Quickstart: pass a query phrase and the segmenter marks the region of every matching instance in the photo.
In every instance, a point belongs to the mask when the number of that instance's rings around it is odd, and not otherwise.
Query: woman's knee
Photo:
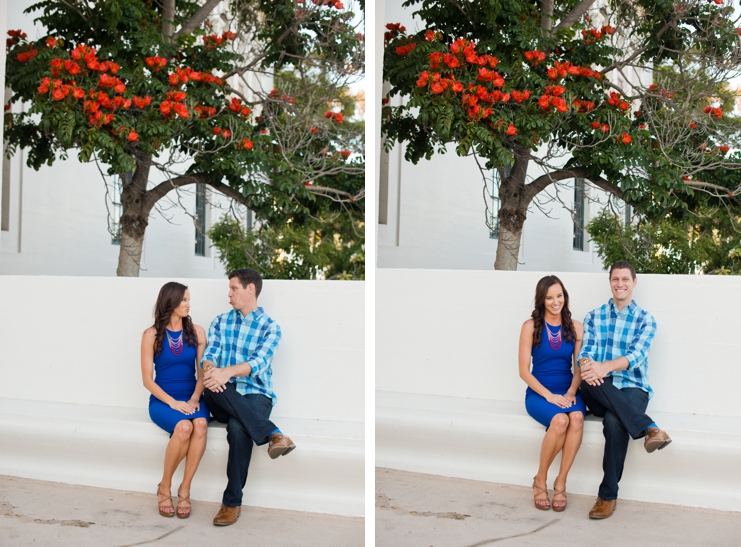
[[[569,429],[575,430],[582,429],[584,421],[584,416],[582,412],[573,412],[569,414]]]
[[[550,428],[556,433],[561,434],[565,432],[569,424],[569,418],[567,414],[563,413],[559,413],[554,416],[551,421]]]
[[[204,418],[197,418],[192,420],[193,424],[193,432],[195,435],[202,436],[206,435],[207,431],[208,421]]]
[[[193,426],[189,420],[182,420],[176,424],[173,434],[173,436],[177,436],[181,440],[188,440],[193,430]]]

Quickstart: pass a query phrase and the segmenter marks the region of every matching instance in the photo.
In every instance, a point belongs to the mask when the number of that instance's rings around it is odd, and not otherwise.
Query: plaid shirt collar
[[[622,312],[619,310],[614,302],[613,298],[609,298],[608,305],[611,311],[612,311],[617,315],[621,314],[627,310],[634,314],[637,305],[634,300],[630,300],[632,301],[624,308]]]
[[[254,310],[245,315],[240,311],[242,310],[235,309],[236,317],[240,319],[243,323],[247,320],[259,320],[264,313],[263,307],[258,307]]]

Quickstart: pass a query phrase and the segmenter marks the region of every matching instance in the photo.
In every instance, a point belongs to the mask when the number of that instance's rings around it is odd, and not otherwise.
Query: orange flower
[[[517,134],[517,130],[515,126],[513,124],[509,124],[509,125],[506,130],[506,134],[512,136],[513,136]]]
[[[132,129],[129,133],[127,137],[128,141],[133,142],[138,141],[139,135]]]

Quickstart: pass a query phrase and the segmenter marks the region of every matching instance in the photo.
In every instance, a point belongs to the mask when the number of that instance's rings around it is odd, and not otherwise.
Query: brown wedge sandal
[[[161,516],[169,518],[174,516],[175,512],[175,508],[173,507],[172,502],[171,495],[161,491],[161,482],[157,487],[158,507],[159,513]],[[170,511],[166,511],[166,509],[170,509]]]
[[[537,509],[542,510],[549,510],[551,507],[550,499],[548,498],[548,494],[547,490],[536,486],[535,481],[535,477],[533,482],[534,498],[534,504]],[[538,499],[537,496],[545,493],[546,499]],[[547,505],[539,505],[539,502],[547,502]]]
[[[176,513],[177,517],[181,519],[186,519],[190,516],[192,508],[189,493],[188,496],[182,497],[179,493],[178,495],[177,509]],[[181,508],[181,504],[185,505]]]
[[[567,495],[566,494],[566,490],[560,490],[556,489],[554,483],[554,493],[552,505],[552,509],[557,512],[561,512],[565,510],[568,503]],[[561,496],[564,500],[556,500],[556,496]]]

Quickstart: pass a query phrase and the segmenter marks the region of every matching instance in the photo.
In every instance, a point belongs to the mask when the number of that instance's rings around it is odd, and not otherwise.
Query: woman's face
[[[190,297],[189,292],[186,288],[183,297],[179,305],[173,311],[173,316],[184,318],[188,316],[190,311]]]
[[[554,315],[560,315],[564,304],[564,298],[563,289],[560,284],[557,283],[550,286],[547,292],[544,303],[546,311],[546,313],[550,313]]]

